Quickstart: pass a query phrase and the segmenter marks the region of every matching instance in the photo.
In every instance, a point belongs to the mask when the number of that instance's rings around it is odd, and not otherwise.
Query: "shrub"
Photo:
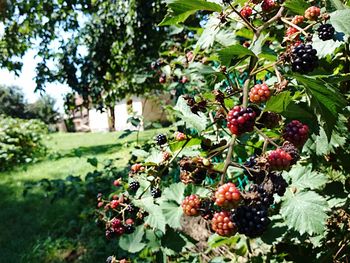
[[[34,161],[43,156],[46,151],[46,148],[42,141],[43,135],[47,133],[47,128],[45,124],[37,120],[26,120],[8,117],[4,115],[0,115],[0,170],[5,170],[13,167],[16,165],[23,163],[29,163]]]

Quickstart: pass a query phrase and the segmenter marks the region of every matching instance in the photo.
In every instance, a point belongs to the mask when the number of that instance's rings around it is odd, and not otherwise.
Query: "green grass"
[[[52,134],[46,139],[49,150],[47,157],[42,161],[38,163],[17,168],[12,171],[0,173],[0,263],[37,262],[63,262],[62,258],[65,253],[72,250],[70,240],[73,236],[69,233],[65,233],[73,221],[80,216],[81,203],[63,199],[51,204],[49,198],[44,198],[43,193],[34,192],[23,198],[24,183],[37,181],[44,178],[53,179],[63,179],[69,175],[84,175],[95,168],[87,162],[87,158],[96,158],[100,161],[110,158],[115,158],[118,166],[125,167],[130,156],[130,147],[136,143],[137,135],[134,133],[122,139],[117,139],[122,133],[98,133]],[[148,130],[140,134],[139,142],[145,141],[160,132],[159,130]],[[38,258],[31,258],[27,255],[34,255]]]

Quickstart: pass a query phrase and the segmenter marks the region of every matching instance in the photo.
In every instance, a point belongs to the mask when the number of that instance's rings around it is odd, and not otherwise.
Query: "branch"
[[[281,18],[284,10],[284,8],[282,5],[280,8],[274,17],[273,17],[258,28],[257,28],[255,36],[256,36],[256,40],[258,38],[263,30],[276,21]]]
[[[279,146],[279,145],[275,143],[272,139],[267,136],[260,130],[256,127],[253,128],[266,140],[271,144],[278,148]]]
[[[233,153],[233,149],[236,139],[236,135],[232,135],[231,140],[229,144],[229,146],[227,155],[226,159],[222,173],[221,178],[219,184],[220,185],[224,184],[225,178],[227,171],[227,170],[231,163],[232,153]]]
[[[284,18],[281,18],[281,22],[282,21],[290,26],[296,28],[299,32],[303,33],[305,36],[308,36],[308,34],[309,33],[305,32],[306,31],[295,24],[292,23]]]

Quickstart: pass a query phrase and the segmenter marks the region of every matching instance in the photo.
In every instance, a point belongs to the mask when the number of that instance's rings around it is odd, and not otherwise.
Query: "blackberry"
[[[299,159],[300,159],[300,155],[299,151],[291,142],[287,141],[285,141],[282,146],[281,149],[290,155],[292,158],[290,162],[290,165],[292,165],[296,164]]]
[[[252,9],[250,6],[247,5],[245,6],[241,9],[240,13],[243,17],[247,18],[252,15],[253,10]]]
[[[196,216],[199,214],[199,210],[201,205],[201,201],[199,196],[194,194],[191,195],[186,197],[185,198],[181,205],[183,209],[184,214],[188,215],[189,216]]]
[[[315,6],[312,6],[307,9],[306,9],[304,14],[305,18],[309,19],[309,20],[313,21],[317,20],[317,19],[320,15],[320,10],[321,12],[320,8],[319,8]]]
[[[241,206],[234,210],[231,214],[231,220],[236,226],[239,233],[244,234],[248,237],[256,237],[262,235],[266,230],[270,222],[268,215],[268,210],[266,206],[260,205],[255,205],[253,206]]]
[[[271,92],[267,84],[263,83],[264,84],[257,84],[250,90],[249,94],[249,98],[252,103],[259,103],[267,101],[270,97],[271,96]]]
[[[279,125],[280,120],[281,122],[281,117],[279,114],[272,112],[264,112],[260,118],[259,121],[261,123],[267,128],[272,129]]]
[[[245,198],[245,202],[248,203],[253,203],[259,205],[263,205],[267,207],[268,207],[273,204],[274,200],[273,193],[273,188],[271,189],[272,191],[267,191],[264,186],[266,186],[264,184],[256,185],[258,184],[254,184],[250,186],[249,191],[251,193],[246,194]]]
[[[135,181],[132,181],[129,185],[129,189],[130,191],[135,192],[139,189],[140,185],[139,182]]]
[[[156,140],[155,138],[157,144],[159,145],[163,145],[167,143],[167,137],[163,134],[159,134],[158,136],[157,134]]]
[[[162,193],[160,189],[156,187],[153,187],[151,190],[151,194],[153,198],[157,198],[161,197],[161,193]]]
[[[227,116],[227,126],[230,130],[232,134],[240,135],[246,132],[250,132],[253,131],[255,122],[256,114],[252,108],[244,108],[239,106],[235,106],[232,110],[230,110]]]
[[[214,214],[211,222],[211,226],[212,228],[218,235],[223,236],[229,236],[233,235],[236,229],[236,227],[232,221],[230,219],[230,213],[226,211],[222,211]]]
[[[215,193],[215,204],[218,206],[227,208],[231,208],[236,207],[240,200],[241,195],[240,194],[239,190],[233,183],[229,182],[219,187],[218,188]]]
[[[290,154],[284,151],[283,149],[279,148],[278,149],[271,151],[270,152],[268,155],[268,162],[272,170],[288,170],[291,164],[291,162],[293,159]]]
[[[130,224],[128,224],[124,226],[124,229],[126,234],[130,234],[134,232],[135,230],[135,229],[134,225]]]
[[[307,44],[308,45],[300,44],[292,50],[292,54],[291,58],[292,62],[292,71],[302,73],[308,73],[313,71],[318,65],[318,57],[316,56],[317,52],[315,48],[314,50],[312,46],[313,45]]]
[[[108,240],[112,239],[115,235],[115,233],[113,229],[108,229],[105,231],[105,235]]]
[[[201,201],[200,208],[200,213],[202,217],[206,220],[211,220],[213,217],[214,212],[215,214],[214,203],[209,199],[205,199]]]
[[[288,123],[283,131],[283,138],[287,141],[289,141],[298,147],[302,147],[304,145],[308,138],[309,129],[307,125],[304,124],[297,120],[294,120],[289,123]]]
[[[285,194],[288,184],[284,178],[282,177],[281,173],[273,172],[272,172],[267,175],[268,179],[271,180],[273,187],[273,192],[279,195],[279,196],[283,196]]]
[[[334,35],[335,31],[334,27],[330,24],[323,24],[321,25],[320,25],[318,29],[317,28],[319,38],[324,41],[332,39]]]
[[[126,209],[127,212],[132,213],[136,211],[136,207],[132,204],[129,204]]]

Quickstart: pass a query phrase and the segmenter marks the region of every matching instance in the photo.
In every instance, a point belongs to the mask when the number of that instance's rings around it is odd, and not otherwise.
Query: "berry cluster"
[[[249,98],[252,103],[259,103],[267,101],[270,97],[271,96],[271,92],[268,86],[264,83],[262,84],[257,84],[250,90],[249,94]]]
[[[305,44],[300,44],[292,50],[291,61],[292,59],[292,70],[296,72],[303,73],[308,73],[313,71],[318,65],[318,57],[316,56],[317,52],[310,44],[304,45]]]
[[[255,122],[256,114],[252,108],[244,108],[239,106],[235,106],[233,109],[228,112],[227,117],[227,126],[231,132],[233,134],[240,135],[246,132],[250,132],[253,131]]]
[[[231,216],[229,212],[225,211],[223,211],[215,213],[212,219],[211,224],[212,229],[218,234],[222,236],[229,236],[234,234],[236,226],[235,225],[231,220]]]
[[[294,120],[289,123],[286,126],[283,132],[283,138],[287,141],[291,142],[292,143],[297,147],[302,147],[305,143],[308,138],[309,129],[307,125],[303,124],[299,121],[298,120]]]

